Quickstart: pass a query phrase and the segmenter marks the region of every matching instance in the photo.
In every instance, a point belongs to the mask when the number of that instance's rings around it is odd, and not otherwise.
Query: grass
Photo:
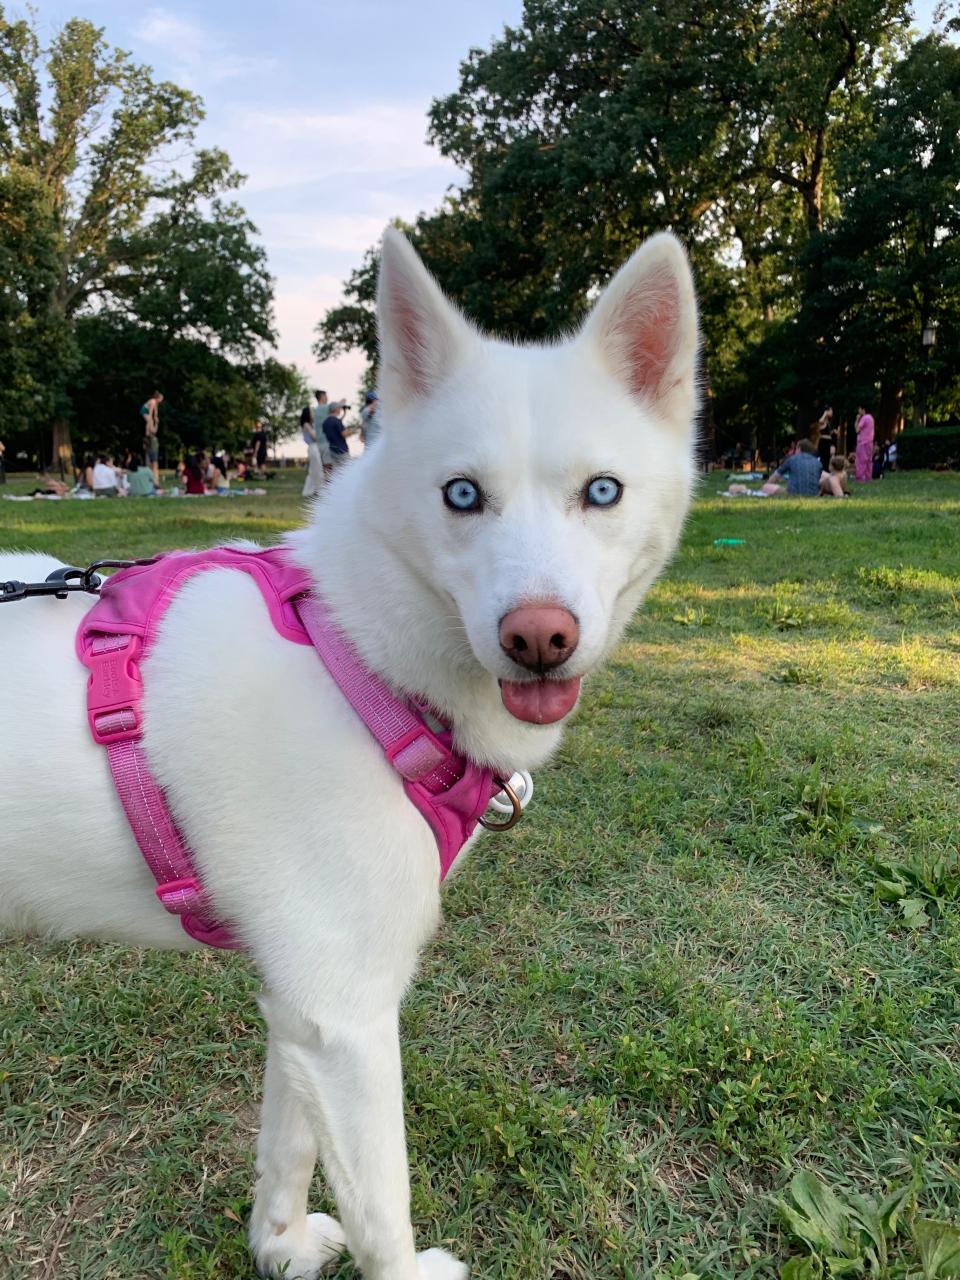
[[[777,1203],[798,1173],[814,1172],[845,1200],[913,1186],[917,1216],[960,1219],[960,892],[956,831],[960,787],[960,475],[895,474],[845,503],[722,501],[706,483],[678,555],[605,672],[593,680],[555,766],[539,774],[536,806],[515,834],[485,841],[445,893],[446,922],[403,1013],[414,1215],[420,1244],[447,1243],[484,1280],[638,1280],[642,1277],[764,1277],[817,1275],[817,1263]],[[254,1275],[244,1244],[263,1046],[253,976],[242,958],[212,953],[171,957],[104,947],[11,942],[0,947],[0,1088],[5,1120],[0,1157],[0,1274],[20,1278],[223,1280]],[[0,542],[49,550],[76,562],[241,536],[267,538],[301,518],[292,477],[279,477],[267,498],[196,502],[0,503]],[[958,1270],[923,1270],[908,1232],[893,1239],[889,1275],[957,1275]],[[744,538],[743,546],[715,547],[718,537]]]

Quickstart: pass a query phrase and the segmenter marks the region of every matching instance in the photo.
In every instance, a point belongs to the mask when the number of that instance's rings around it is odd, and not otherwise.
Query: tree
[[[899,427],[905,399],[916,403],[928,389],[934,392],[934,407],[946,413],[960,409],[960,54],[960,49],[943,36],[931,35],[916,42],[874,92],[872,118],[861,148],[849,150],[839,179],[845,214],[824,240],[824,284],[816,301],[824,330],[832,334],[830,357],[837,384],[849,383],[853,397],[874,400],[879,382],[878,429],[885,438]],[[927,354],[920,343],[923,326],[937,325],[937,346]]]
[[[274,448],[280,441],[293,435],[299,430],[299,416],[302,409],[311,399],[305,378],[296,366],[283,364],[271,357],[261,364],[253,366],[246,372],[259,397],[259,412],[257,416],[262,419]]]
[[[823,240],[842,216],[836,169],[869,131],[874,88],[887,74],[906,37],[911,12],[907,0],[726,0],[649,0],[526,0],[521,23],[463,61],[458,90],[432,104],[430,138],[467,171],[467,182],[437,213],[416,220],[411,236],[444,285],[476,320],[497,331],[549,337],[578,320],[593,293],[646,235],[669,225],[686,240],[701,291],[708,398],[731,422],[730,434],[772,438],[778,423],[807,419],[813,402],[831,386],[832,366],[818,301],[823,291]],[[376,261],[371,253],[349,284],[349,303],[320,322],[324,350],[358,344],[373,352],[371,306]]]
[[[169,340],[178,335],[201,337],[226,353],[251,354],[259,341],[271,341],[271,286],[262,249],[250,240],[253,229],[237,206],[222,198],[242,182],[223,152],[197,150],[193,144],[203,109],[198,97],[168,82],[157,82],[148,68],[133,63],[127,54],[106,45],[102,30],[83,20],[70,20],[44,50],[36,31],[26,20],[9,21],[0,6],[0,79],[5,101],[0,108],[0,163],[18,189],[29,190],[45,242],[46,286],[27,298],[23,286],[17,293],[38,333],[65,334],[84,313],[119,309]],[[61,449],[69,443],[68,419],[63,411],[68,366],[47,367],[49,397],[41,412],[56,408],[55,445]],[[0,225],[7,254],[21,252],[18,227],[6,219]],[[8,340],[20,350],[23,344],[9,329]],[[179,159],[185,154],[191,162],[185,171]],[[45,71],[50,94],[41,86]]]

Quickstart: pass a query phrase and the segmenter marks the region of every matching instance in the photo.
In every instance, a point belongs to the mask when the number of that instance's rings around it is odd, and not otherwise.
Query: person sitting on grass
[[[818,496],[820,489],[820,479],[822,467],[815,445],[808,439],[802,439],[798,443],[796,452],[784,460],[761,490],[772,496],[783,493],[783,487],[776,482],[785,477],[787,481],[786,491],[788,496]]]
[[[192,452],[187,454],[182,465],[182,475],[186,494],[192,496],[203,496],[205,492],[204,479],[204,465],[201,457]]]
[[[228,467],[224,457],[220,455],[212,455],[209,461],[207,469],[207,483],[211,490],[219,495],[226,495],[229,491]]]
[[[96,497],[117,497],[121,491],[118,477],[111,456],[106,454],[100,454],[92,472],[93,491]]]
[[[131,461],[131,465],[128,474],[128,492],[130,497],[151,497],[156,495],[157,491],[154,481],[152,469],[145,462],[142,456],[134,455]]]
[[[820,477],[819,488],[820,496],[839,498],[848,497],[846,459],[841,455],[834,455],[829,461],[829,470],[824,470]]]

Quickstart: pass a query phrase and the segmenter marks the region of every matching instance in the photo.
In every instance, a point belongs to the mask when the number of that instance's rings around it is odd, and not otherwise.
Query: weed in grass
[[[810,1171],[796,1174],[790,1184],[787,1197],[776,1202],[789,1232],[810,1250],[809,1256],[790,1259],[780,1268],[780,1280],[818,1280],[825,1276],[866,1275],[882,1280],[949,1280],[960,1276],[960,1226],[918,1215],[915,1181],[895,1189],[878,1201],[851,1189],[834,1188]]]

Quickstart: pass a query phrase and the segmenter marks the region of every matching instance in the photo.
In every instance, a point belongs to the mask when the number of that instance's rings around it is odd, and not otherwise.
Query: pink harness
[[[248,572],[260,588],[276,630],[290,641],[314,646],[327,669],[402,778],[407,795],[432,828],[437,842],[442,880],[502,784],[487,770],[452,752],[450,731],[433,732],[419,712],[397,698],[378,677],[367,669],[311,589],[309,575],[292,561],[284,547],[253,551],[222,547],[199,552],[178,552],[162,556],[153,563],[124,569],[105,581],[99,599],[84,618],[76,637],[78,657],[90,670],[87,695],[89,725],[95,741],[105,746],[118,794],[144,859],[157,882],[156,895],[168,911],[179,916],[185,932],[198,941],[216,947],[237,949],[240,945],[206,898],[188,848],[150,771],[142,744],[142,682],[140,664],[155,642],[161,619],[177,591],[190,577],[209,569],[226,568]]]

